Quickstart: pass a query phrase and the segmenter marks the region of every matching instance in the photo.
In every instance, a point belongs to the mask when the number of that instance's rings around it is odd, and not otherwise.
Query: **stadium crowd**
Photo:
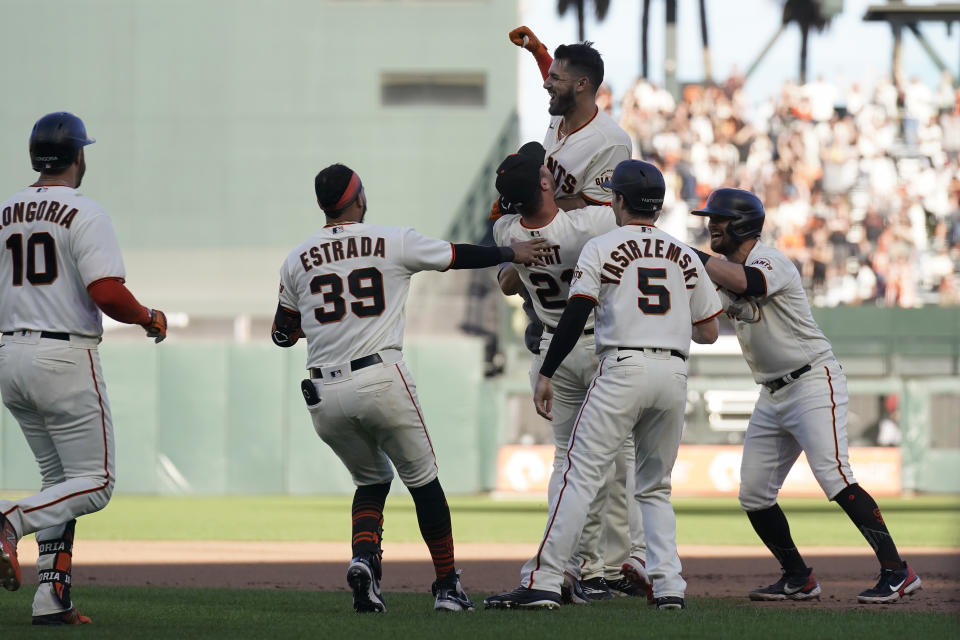
[[[686,213],[702,203],[709,191],[721,186],[736,186],[757,192],[768,210],[763,240],[774,243],[797,263],[812,303],[818,306],[870,304],[907,307],[960,304],[960,94],[948,73],[934,90],[915,78],[904,82],[879,81],[869,94],[856,83],[843,90],[821,78],[802,86],[786,83],[777,96],[756,105],[747,100],[743,78],[735,73],[722,86],[687,85],[678,102],[667,91],[641,79],[622,96],[619,112],[620,124],[633,138],[635,155],[662,165],[668,188],[661,225],[669,232],[706,249],[708,241],[702,219]],[[614,99],[609,89],[598,94],[598,105],[612,113]]]

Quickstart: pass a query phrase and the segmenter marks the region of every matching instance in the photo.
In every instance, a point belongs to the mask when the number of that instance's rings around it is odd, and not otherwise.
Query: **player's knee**
[[[90,510],[86,513],[92,513],[103,509],[108,503],[112,496],[112,492],[114,487],[114,480],[111,478],[107,485],[100,490],[91,493],[89,498],[90,506]]]
[[[764,495],[741,484],[738,498],[741,509],[746,512],[757,511],[763,510],[774,506],[777,502],[777,495]]]

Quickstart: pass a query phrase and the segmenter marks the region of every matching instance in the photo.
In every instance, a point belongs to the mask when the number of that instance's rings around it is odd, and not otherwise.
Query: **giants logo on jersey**
[[[566,194],[574,194],[577,185],[577,181],[576,177],[568,172],[554,157],[551,156],[546,159],[546,165],[553,175],[558,190]]]
[[[609,181],[612,177],[613,173],[613,169],[605,169],[596,179],[596,185],[600,187],[607,193],[611,192],[609,188],[603,187],[603,183]]]

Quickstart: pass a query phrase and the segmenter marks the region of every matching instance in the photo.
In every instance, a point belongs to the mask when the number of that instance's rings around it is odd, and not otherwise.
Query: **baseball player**
[[[725,260],[700,254],[710,278],[718,285],[726,313],[732,318],[743,353],[761,390],[746,431],[741,468],[740,503],[756,532],[781,565],[783,576],[773,584],[749,593],[750,600],[816,599],[822,590],[795,546],[785,515],[776,501],[779,489],[802,450],[826,497],[840,505],[874,549],[881,567],[878,584],[857,595],[860,603],[890,603],[921,589],[921,580],[901,558],[874,499],[855,481],[848,460],[846,423],[848,400],[846,378],[829,344],[815,322],[795,265],[781,252],[758,241],[766,214],[760,200],[748,191],[723,187],[711,193],[704,208],[692,213],[709,217],[710,249],[725,256]]]
[[[611,204],[611,193],[602,186],[619,162],[631,158],[632,144],[629,135],[603,111],[596,106],[596,94],[603,81],[604,65],[599,52],[588,42],[558,46],[552,59],[546,48],[528,27],[523,26],[509,32],[511,42],[530,51],[537,61],[544,79],[543,86],[550,98],[548,110],[552,117],[543,144],[546,150],[545,161],[553,175],[556,186],[555,199],[558,206],[565,210],[579,209],[588,205]]]
[[[632,140],[596,103],[596,95],[604,78],[604,62],[590,42],[558,46],[552,58],[546,48],[528,27],[522,26],[508,33],[511,42],[530,51],[537,62],[550,100],[548,110],[552,117],[544,139],[545,163],[553,175],[555,187],[554,200],[561,210],[578,210],[591,205],[610,205],[612,194],[602,186],[619,162],[631,158]],[[649,596],[649,590],[624,579],[621,570],[632,574],[645,586],[643,527],[638,505],[628,500],[625,485],[627,470],[633,467],[631,443],[625,443],[626,457],[618,456],[605,492],[607,496],[602,521],[592,512],[584,532],[585,549],[603,547],[603,566],[594,561],[598,556],[587,553],[582,573],[586,595],[598,598],[609,597],[612,593]],[[536,315],[528,291],[522,287],[523,307],[530,321],[525,332],[525,344],[535,356],[539,352],[544,323]],[[510,202],[501,195],[494,207],[492,218],[510,210]]]
[[[166,318],[162,311],[142,307],[124,285],[125,271],[121,253],[110,218],[101,206],[78,191],[86,168],[84,146],[93,143],[79,117],[62,111],[39,118],[30,135],[29,148],[33,169],[41,174],[35,183],[11,196],[0,208],[0,327],[0,392],[5,406],[17,420],[37,460],[42,477],[41,493],[17,500],[0,500],[0,583],[8,590],[17,590],[22,580],[16,549],[19,538],[34,532],[39,547],[38,568],[39,584],[33,602],[33,625],[89,624],[91,620],[76,610],[71,599],[72,548],[77,517],[103,509],[109,500],[115,483],[114,441],[111,414],[98,353],[102,332],[102,312],[123,323],[140,324],[157,343],[166,337]]]
[[[506,265],[499,273],[500,287],[507,296],[526,291],[532,300],[537,317],[543,319],[545,328],[539,353],[545,353],[564,309],[576,260],[587,240],[617,228],[612,207],[592,206],[573,211],[563,211],[555,204],[553,178],[543,162],[545,150],[538,142],[530,142],[505,159],[497,169],[496,186],[502,197],[511,202],[518,213],[505,215],[496,221],[493,228],[494,241],[501,245],[537,237],[545,239],[553,253],[543,266]],[[583,402],[587,389],[599,362],[594,349],[592,315],[573,352],[567,357],[554,378],[557,400],[552,428],[555,448],[554,464],[548,488],[548,498],[553,497],[559,489],[566,460],[566,449],[575,416]],[[604,577],[600,522],[609,484],[622,494],[633,493],[633,478],[624,468],[620,475],[611,472],[589,511],[588,525],[580,540],[578,551],[565,573],[565,600],[582,604],[593,599],[608,599],[614,596]],[[535,386],[543,356],[535,355],[531,365],[531,385]],[[613,571],[619,575],[630,540],[623,540],[624,555],[618,557]],[[618,576],[623,583],[618,593],[639,591],[632,582]],[[618,461],[633,460],[632,443],[618,457]],[[616,554],[620,547],[610,543],[611,551]],[[618,533],[627,534],[625,525]]]
[[[272,337],[277,346],[290,347],[302,336],[307,337],[309,378],[301,386],[316,431],[348,468],[356,485],[352,511],[352,557],[347,573],[357,612],[383,612],[387,607],[380,591],[383,508],[393,478],[392,463],[413,497],[423,538],[429,547],[435,570],[435,610],[468,611],[475,607],[462,589],[455,566],[450,514],[439,479],[436,460],[412,379],[401,354],[406,303],[411,275],[419,271],[490,267],[504,261],[539,263],[548,252],[540,239],[498,247],[455,244],[427,237],[408,227],[388,227],[363,223],[368,201],[357,173],[339,163],[320,171],[315,180],[316,197],[328,223],[291,252],[281,268],[279,300]]]
[[[631,432],[636,446],[636,498],[641,506],[647,539],[647,565],[658,609],[683,609],[686,583],[681,576],[675,538],[675,519],[670,500],[670,474],[679,448],[686,400],[686,360],[691,338],[700,343],[714,343],[719,332],[716,317],[722,310],[717,294],[695,252],[654,226],[663,203],[664,183],[660,170],[647,162],[628,160],[619,164],[607,186],[614,191],[613,207],[620,227],[586,243],[575,268],[568,301],[539,372],[534,399],[538,413],[551,420],[554,396],[551,379],[578,341],[592,311],[595,315],[595,342],[600,361],[568,442],[567,464],[559,491],[550,503],[550,511],[543,539],[535,556],[525,564],[520,588],[484,599],[487,608],[559,607],[563,569],[610,464]]]

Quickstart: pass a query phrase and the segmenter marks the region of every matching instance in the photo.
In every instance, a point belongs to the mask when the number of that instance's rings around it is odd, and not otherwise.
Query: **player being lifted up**
[[[880,564],[880,578],[875,586],[857,595],[860,603],[890,603],[921,589],[921,580],[901,558],[875,501],[855,480],[848,461],[847,422],[848,395],[845,375],[813,317],[796,266],[779,251],[758,241],[766,214],[760,200],[749,191],[723,187],[710,194],[703,209],[691,213],[709,218],[710,250],[725,256],[725,260],[698,251],[711,279],[719,286],[725,312],[732,318],[742,350],[761,392],[748,424],[743,450],[739,500],[755,531],[781,565],[783,576],[774,584],[749,592],[752,600],[816,599],[822,590],[792,540],[787,520],[777,501],[778,492],[801,451],[805,453],[814,475],[827,497],[842,508],[872,546]]]
[[[579,209],[586,205],[611,204],[611,193],[601,185],[610,177],[618,163],[631,157],[632,145],[629,135],[604,112],[597,107],[596,94],[603,81],[604,65],[599,53],[590,42],[557,46],[552,59],[545,47],[527,27],[519,27],[508,34],[512,42],[530,51],[537,61],[544,79],[543,87],[549,95],[548,113],[552,116],[544,139],[545,163],[552,173],[555,184],[555,200],[559,208],[566,210]]]
[[[588,42],[558,46],[552,58],[546,48],[527,26],[521,26],[508,33],[511,42],[530,51],[536,60],[544,80],[543,86],[550,98],[548,109],[551,119],[544,138],[545,162],[553,178],[555,203],[562,210],[574,211],[589,205],[610,205],[612,197],[611,191],[603,186],[619,162],[631,158],[632,146],[630,138],[608,115],[597,107],[596,95],[604,76],[604,63],[598,51]],[[624,488],[629,471],[633,466],[633,445],[627,441],[624,453],[617,456],[605,489],[606,503],[598,513],[592,512],[584,530],[582,550],[588,551],[581,574],[585,595],[603,599],[612,593],[649,596],[644,565],[645,545],[641,515],[635,501],[629,499]],[[542,318],[537,318],[528,292],[524,287],[520,292],[530,322],[525,332],[525,345],[534,354],[539,354],[543,329]],[[502,195],[494,205],[493,218],[510,210],[509,201]],[[624,578],[623,571],[635,577],[640,585]],[[603,561],[601,565],[594,562],[595,557]]]
[[[503,261],[540,264],[548,251],[541,238],[495,248],[451,243],[423,236],[410,227],[390,227],[364,223],[368,200],[358,173],[337,163],[319,172],[315,179],[316,198],[328,224],[294,249],[281,267],[279,300],[272,336],[277,346],[290,347],[303,335],[307,338],[309,378],[300,385],[317,434],[331,447],[350,472],[356,487],[352,511],[352,558],[347,573],[357,612],[384,612],[387,607],[380,591],[383,509],[393,476],[392,463],[413,497],[421,532],[432,556],[436,577],[433,587],[436,610],[466,611],[475,608],[461,587],[455,564],[450,514],[438,476],[437,464],[412,378],[402,358],[405,309],[411,276],[419,271],[491,267]]]

